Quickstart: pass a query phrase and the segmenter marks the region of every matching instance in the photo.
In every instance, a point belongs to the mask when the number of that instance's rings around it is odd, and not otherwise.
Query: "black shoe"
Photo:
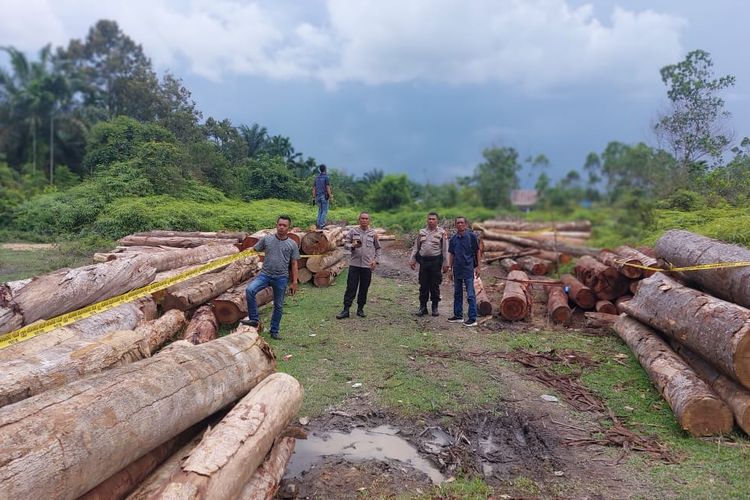
[[[434,318],[435,317],[439,316],[438,306],[437,305],[433,305],[431,314]]]
[[[271,332],[270,334],[271,338],[277,340],[281,340],[282,338],[278,332]]]
[[[359,308],[356,313],[357,316],[360,317],[364,318],[367,316],[362,308]]]
[[[349,318],[349,308],[344,308],[340,313],[336,315],[336,319],[340,319]]]
[[[465,326],[470,327],[474,327],[478,326],[477,320],[475,319],[473,320],[469,319],[468,319],[463,322],[464,327]]]
[[[243,319],[241,319],[240,322],[241,324],[249,326],[256,328],[258,327],[259,323],[257,320]]]
[[[416,314],[418,316],[423,317],[421,316],[426,316],[428,313],[426,306],[421,306]]]
[[[462,317],[452,316],[448,318],[448,322],[452,322],[454,323],[459,322],[463,322],[464,321]]]

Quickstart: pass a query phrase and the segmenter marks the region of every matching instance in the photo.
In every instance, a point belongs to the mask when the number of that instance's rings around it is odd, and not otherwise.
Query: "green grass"
[[[25,250],[11,250],[0,247],[0,283],[7,281],[23,279],[35,276],[66,267],[77,267],[93,263],[92,254],[98,251],[110,250],[115,243],[106,239],[92,238],[75,241],[62,242],[49,249]]]

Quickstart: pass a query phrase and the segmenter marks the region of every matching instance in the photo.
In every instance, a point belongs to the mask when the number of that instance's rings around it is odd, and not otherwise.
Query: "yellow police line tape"
[[[36,322],[0,336],[0,349],[31,338],[37,335],[68,325],[77,321],[108,310],[128,302],[147,296],[194,277],[224,266],[238,260],[260,253],[251,248],[235,254],[219,258],[194,269],[189,270],[163,280],[99,302],[78,310],[71,312],[46,320]]]
[[[689,266],[679,267],[675,267],[670,264],[668,268],[661,268],[630,263],[623,260],[615,260],[616,263],[627,266],[645,270],[667,272],[686,272],[706,270],[742,267],[750,266],[750,261],[730,262],[721,262]]]

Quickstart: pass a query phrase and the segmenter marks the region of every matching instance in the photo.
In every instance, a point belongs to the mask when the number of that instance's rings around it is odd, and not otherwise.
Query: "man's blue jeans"
[[[258,309],[256,299],[256,294],[265,288],[271,286],[273,290],[273,299],[274,307],[271,320],[270,333],[279,333],[280,324],[283,312],[283,306],[286,288],[288,281],[288,276],[272,276],[262,272],[246,287],[246,297],[248,308],[248,318],[255,321],[259,321]]]
[[[318,229],[322,229],[325,225],[328,211],[329,207],[329,200],[326,199],[324,195],[319,195],[321,196],[317,196],[316,201],[318,207],[317,226]]]
[[[476,296],[474,286],[474,278],[458,278],[454,276],[454,316],[458,318],[463,318],[463,288],[465,287],[467,292],[468,312],[468,320],[471,322],[476,321],[477,315]]]

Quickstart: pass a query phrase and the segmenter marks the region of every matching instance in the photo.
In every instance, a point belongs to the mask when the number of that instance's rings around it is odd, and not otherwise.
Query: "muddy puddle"
[[[294,453],[288,465],[285,478],[289,479],[298,477],[324,461],[328,457],[339,457],[351,462],[359,462],[371,460],[400,462],[426,474],[434,484],[438,484],[446,479],[430,462],[419,455],[417,449],[398,435],[400,429],[387,425],[383,425],[370,429],[355,428],[349,433],[335,431],[316,434],[310,434],[306,440],[297,440]]]

